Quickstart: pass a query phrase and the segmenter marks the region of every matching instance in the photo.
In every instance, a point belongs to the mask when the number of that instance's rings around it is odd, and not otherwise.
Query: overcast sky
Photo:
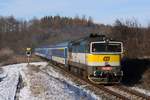
[[[34,17],[40,18],[44,16],[53,15],[53,16],[56,15],[64,16],[75,17],[76,15],[80,16],[80,17],[84,15],[88,17],[89,16],[91,16],[93,18],[94,22],[108,24],[113,24],[116,19],[130,19],[134,18],[138,20],[143,26],[146,26],[149,22],[150,24],[150,0],[0,0],[0,16],[8,16],[12,15],[17,18],[20,19],[28,20],[33,18]]]

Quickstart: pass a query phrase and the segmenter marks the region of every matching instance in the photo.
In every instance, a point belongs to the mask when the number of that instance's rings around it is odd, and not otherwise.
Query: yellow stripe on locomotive
[[[120,61],[120,55],[116,54],[109,54],[111,55],[107,54],[108,55],[104,54],[88,54],[87,57],[87,61],[90,62],[102,62],[106,61],[111,62],[115,62]]]
[[[87,58],[86,61],[87,59],[87,64],[90,66],[105,66],[107,64],[113,66],[120,66],[121,55],[119,54],[88,54],[86,58]]]

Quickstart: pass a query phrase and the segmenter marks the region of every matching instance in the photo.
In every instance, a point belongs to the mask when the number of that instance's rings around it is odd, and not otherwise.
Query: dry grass
[[[6,57],[0,57],[1,58],[3,59],[0,59],[0,61],[1,65],[0,63],[1,67],[3,65],[13,64],[22,63],[27,63],[28,62],[27,57],[26,55],[18,55],[12,54],[14,55],[10,55],[9,58],[8,56],[6,60]],[[33,54],[30,58],[30,62],[38,62],[43,60]]]
[[[35,82],[31,82],[31,84],[30,89],[33,95],[38,96],[40,94],[44,93],[45,89],[43,84],[42,86],[42,83],[36,83],[35,85]]]
[[[37,73],[40,71],[40,65],[36,66],[34,65],[30,65],[30,64],[27,66],[31,72],[33,71]]]
[[[3,48],[1,49],[0,50],[0,62],[7,61],[11,56],[12,58],[13,53],[14,54],[13,50],[12,50],[8,48]]]

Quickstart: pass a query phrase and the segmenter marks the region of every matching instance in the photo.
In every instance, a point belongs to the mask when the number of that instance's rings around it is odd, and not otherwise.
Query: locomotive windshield
[[[121,45],[122,47],[121,43],[92,43],[92,52],[98,53],[103,52],[114,52],[112,53],[117,52],[122,52],[122,48]]]

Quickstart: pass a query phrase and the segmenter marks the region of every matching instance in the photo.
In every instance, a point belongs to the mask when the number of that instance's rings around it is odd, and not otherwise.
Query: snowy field
[[[68,77],[65,77],[61,74],[57,72],[51,67],[49,65],[49,70],[46,69],[47,63],[45,62],[38,62],[34,63],[31,63],[29,67],[26,63],[3,66],[0,70],[0,100],[25,100],[101,100],[100,96],[95,95],[94,93],[89,90],[87,90],[83,87],[85,86],[80,86],[71,81]],[[132,87],[132,88],[147,94],[150,95],[150,92],[143,89],[140,89],[136,87]],[[18,86],[19,88],[19,89],[17,88]],[[21,78],[21,82],[20,80]]]

